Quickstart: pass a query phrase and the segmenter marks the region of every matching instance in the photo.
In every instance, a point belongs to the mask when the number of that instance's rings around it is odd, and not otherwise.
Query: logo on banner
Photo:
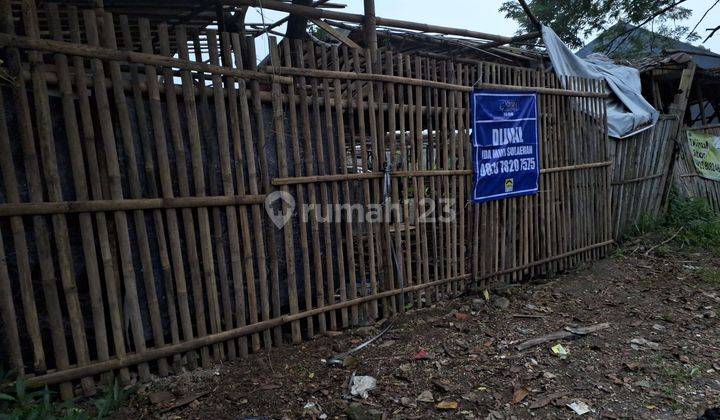
[[[513,179],[507,179],[505,182],[505,193],[512,192],[514,187],[514,183]]]

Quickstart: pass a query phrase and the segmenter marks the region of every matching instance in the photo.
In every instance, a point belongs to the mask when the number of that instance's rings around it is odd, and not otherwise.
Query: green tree
[[[579,0],[575,1],[559,0],[532,0],[528,2],[530,8],[539,21],[553,29],[563,41],[572,48],[578,48],[584,45],[584,40],[594,34],[609,30],[604,39],[609,43],[627,38],[628,25],[641,26],[649,24],[647,28],[660,35],[676,39],[684,37],[694,40],[698,38],[687,26],[677,25],[677,21],[685,20],[692,15],[692,11],[680,5],[687,0]],[[504,1],[500,9],[506,17],[518,21],[520,25],[519,34],[535,30],[534,26],[517,0]]]

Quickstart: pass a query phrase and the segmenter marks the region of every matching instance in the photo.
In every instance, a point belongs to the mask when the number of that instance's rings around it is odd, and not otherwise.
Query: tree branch
[[[538,19],[536,17],[532,12],[525,0],[519,0],[519,2],[522,8],[534,26],[535,26],[538,31],[542,31],[542,26]]]
[[[689,31],[688,37],[693,34],[712,9],[720,3],[720,0],[716,0],[704,13],[700,19],[690,32]]]
[[[711,31],[711,32],[703,42],[704,43],[706,42],[715,35],[715,33],[719,31],[720,29],[720,25],[714,28],[708,28],[707,31]]]
[[[683,3],[688,0],[680,0],[656,12],[638,25],[614,37],[608,44],[606,51],[607,54],[610,54],[626,41],[629,37],[628,35],[653,20],[657,17],[665,13],[679,5]],[[613,43],[621,37],[625,36],[623,40],[613,47]]]

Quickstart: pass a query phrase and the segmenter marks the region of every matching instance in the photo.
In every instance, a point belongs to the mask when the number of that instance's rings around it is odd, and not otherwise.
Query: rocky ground
[[[332,354],[352,348],[385,328],[383,324],[320,337],[297,346],[289,346],[242,361],[220,365],[211,370],[190,372],[143,386],[118,416],[165,418],[313,418],[484,418],[568,418],[578,416],[572,407],[590,418],[695,418],[709,408],[720,406],[720,259],[702,251],[688,252],[666,244],[653,248],[636,241],[615,252],[612,257],[542,283],[508,288],[501,294],[465,296],[398,317],[381,338],[340,365],[327,363]],[[593,333],[552,340],[519,352],[518,344],[549,333],[608,322],[609,326]],[[350,395],[348,384],[353,372],[358,376],[372,376],[377,382],[366,398]]]

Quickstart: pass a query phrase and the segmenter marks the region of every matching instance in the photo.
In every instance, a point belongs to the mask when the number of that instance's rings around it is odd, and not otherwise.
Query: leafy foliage
[[[678,0],[580,0],[576,1],[556,0],[533,0],[528,2],[531,9],[540,22],[552,28],[564,42],[572,48],[578,48],[584,45],[584,39],[592,35],[615,26],[619,23],[638,25],[657,15],[652,21],[652,30],[661,35],[673,38],[689,35],[690,28],[680,25],[676,25],[676,21],[689,18],[693,13],[690,9],[679,6],[663,11]],[[500,9],[506,16],[519,22],[521,27],[518,33],[527,33],[535,29],[529,19],[516,0],[508,0],[503,3]],[[624,27],[611,35],[610,40],[625,31]]]
[[[633,226],[633,230],[630,234],[637,237],[658,235],[665,238],[672,239],[673,244],[688,248],[699,248],[708,250],[715,254],[720,256],[720,215],[714,211],[706,199],[700,198],[688,198],[682,197],[673,190],[670,196],[668,210],[663,219],[655,220],[648,216],[641,217],[639,221]],[[670,248],[659,245],[655,248],[655,253],[664,253],[664,248],[669,252]]]
[[[116,382],[109,386],[103,396],[91,401],[97,412],[93,415],[85,409],[80,407],[77,399],[63,402],[55,402],[54,393],[46,387],[39,390],[28,390],[24,379],[20,378],[14,379],[12,372],[5,373],[0,371],[0,420],[42,420],[46,419],[53,420],[57,419],[72,420],[89,420],[93,418],[101,419],[105,418],[120,408],[132,391],[124,389]]]
[[[707,249],[716,254],[720,254],[720,215],[716,214],[706,199],[692,198],[689,199],[680,197],[674,193],[669,204],[669,208],[663,224],[668,229],[674,229],[678,230],[682,229],[675,240],[686,246],[693,247],[699,247]]]

